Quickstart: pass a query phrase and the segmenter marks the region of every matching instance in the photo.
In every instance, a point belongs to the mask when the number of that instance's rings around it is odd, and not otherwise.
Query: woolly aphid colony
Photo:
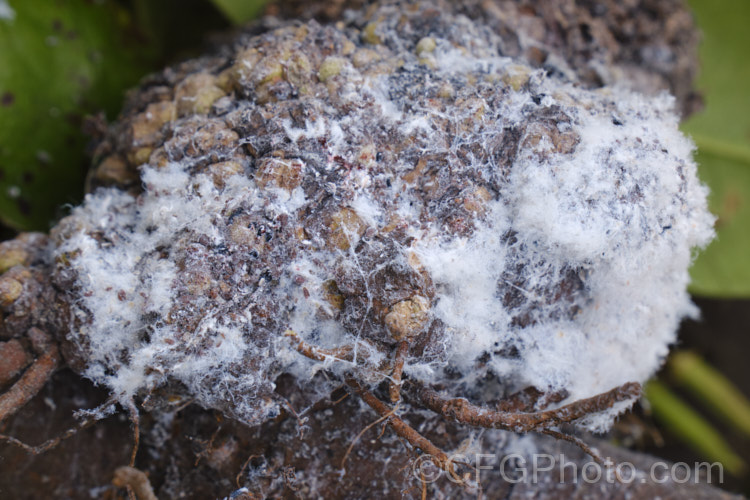
[[[629,89],[627,81],[592,89],[580,83],[573,70],[534,69],[521,59],[504,58],[503,40],[492,28],[461,13],[460,6],[383,2],[347,16],[340,24],[286,23],[261,35],[240,37],[232,47],[146,80],[97,152],[99,165],[91,176],[92,193],[54,228],[49,253],[54,262],[53,278],[68,306],[62,322],[71,363],[122,401],[146,397],[152,402],[178,393],[253,425],[278,415],[281,405],[273,382],[282,374],[293,375],[302,388],[316,371],[327,370],[330,390],[345,380],[367,396],[380,383],[389,381],[394,403],[402,383],[449,398],[464,397],[477,406],[533,386],[562,406],[651,376],[666,356],[680,319],[697,313],[686,292],[692,251],[711,240],[713,220],[706,207],[706,188],[697,180],[691,142],[680,133],[673,99],[666,92],[648,96]],[[602,432],[639,394],[633,384],[613,400],[576,420],[581,427]]]

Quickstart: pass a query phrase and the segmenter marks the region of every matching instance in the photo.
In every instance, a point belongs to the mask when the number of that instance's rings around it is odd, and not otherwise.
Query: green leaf
[[[750,230],[750,165],[736,160],[725,154],[698,147],[699,176],[710,186],[709,204],[713,213],[717,215],[716,227],[717,237],[698,257],[691,270],[692,283],[690,289],[692,293],[699,295],[723,297],[745,297],[750,295]]]
[[[0,217],[3,222],[20,229],[47,229],[61,204],[77,202],[80,198],[88,162],[84,154],[87,139],[80,129],[85,115],[103,111],[113,119],[123,99],[124,89],[136,83],[143,74],[150,54],[131,22],[128,12],[113,1],[59,0],[5,0],[13,15],[0,17],[0,97]]]
[[[670,373],[673,379],[699,397],[711,411],[722,418],[735,428],[743,432],[750,437],[750,402],[730,380],[708,364],[698,355],[689,351],[674,352],[670,358],[669,365]]]
[[[746,464],[731,448],[718,431],[693,409],[673,393],[663,384],[656,380],[652,380],[645,386],[645,394],[655,418],[663,423],[665,428],[671,433],[678,437],[708,460],[721,462],[728,471],[739,478],[746,468]]]
[[[750,93],[748,85],[750,81],[750,65],[747,61],[747,51],[750,46],[750,30],[746,29],[750,16],[750,3],[745,0],[688,0],[704,36],[700,51],[702,69],[697,85],[705,95],[706,106],[704,111],[696,115],[684,124],[683,130],[693,136],[698,148],[699,174],[712,190],[709,200],[710,209],[717,215],[717,238],[697,259],[691,271],[692,279],[691,292],[701,295],[729,297],[749,297],[750,293],[750,229]]]
[[[239,25],[256,18],[261,12],[268,0],[212,0],[213,4],[233,23]]]

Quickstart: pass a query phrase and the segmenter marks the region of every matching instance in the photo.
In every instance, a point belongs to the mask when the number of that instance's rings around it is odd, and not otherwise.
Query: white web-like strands
[[[322,367],[342,373],[352,364],[330,360],[321,365],[302,358],[281,334],[290,327],[308,341],[329,348],[346,345],[365,350],[372,374],[385,355],[367,341],[378,336],[378,300],[402,284],[373,285],[391,263],[430,278],[429,317],[435,333],[429,355],[410,357],[403,373],[427,383],[441,383],[451,394],[490,397],[481,386],[490,374],[507,391],[533,386],[545,391],[567,391],[570,400],[589,397],[630,381],[644,381],[660,366],[682,318],[697,313],[686,292],[692,249],[706,244],[713,236],[705,189],[697,179],[690,141],[679,132],[671,96],[646,97],[618,87],[591,91],[529,70],[497,54],[495,35],[461,17],[467,49],[462,51],[437,33],[432,62],[418,62],[409,41],[400,39],[396,22],[381,33],[406,70],[373,76],[345,61],[335,104],[322,85],[304,105],[321,113],[297,127],[283,114],[274,144],[301,161],[302,185],[289,190],[261,187],[251,170],[230,177],[222,187],[196,166],[202,158],[173,160],[166,165],[146,164],[140,167],[144,190],[135,197],[111,187],[97,190],[65,221],[57,253],[75,274],[78,297],[74,310],[82,326],[70,336],[88,355],[87,375],[125,398],[175,383],[206,407],[219,407],[250,422],[260,422],[279,411],[271,396],[277,376],[288,373],[304,381]],[[304,227],[304,237],[284,239],[283,234],[259,250],[233,240],[232,225],[237,213],[271,221],[283,216],[289,227]],[[409,155],[394,155],[390,162],[361,163],[362,150],[373,145],[385,149],[393,143],[408,143],[412,157],[438,157],[443,162],[408,177],[417,168]],[[332,245],[318,222],[328,216],[321,191],[334,207],[348,210],[358,223],[342,229],[347,247]],[[326,286],[335,278],[350,283],[345,301],[362,305],[338,311],[327,297]],[[457,211],[450,204],[479,192],[482,204],[455,226],[448,224]],[[284,263],[275,275],[248,281],[257,259]],[[319,165],[294,148],[308,140],[326,146]],[[436,106],[432,88],[450,88],[456,96],[453,106]],[[585,422],[588,428],[601,431],[622,408]],[[530,79],[518,88],[501,83],[505,77],[526,71]],[[212,298],[199,295],[208,282],[226,287]],[[257,103],[237,98],[237,112],[263,108]],[[391,238],[392,225],[404,234]]]

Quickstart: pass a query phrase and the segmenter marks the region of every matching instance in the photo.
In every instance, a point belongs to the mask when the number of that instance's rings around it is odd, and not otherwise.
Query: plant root
[[[361,397],[364,402],[374,410],[378,414],[386,419],[388,424],[392,427],[396,434],[406,440],[411,446],[420,450],[430,456],[435,465],[452,476],[455,481],[459,484],[465,484],[464,479],[459,476],[455,470],[454,463],[448,455],[419,433],[403,420],[394,414],[394,410],[375,396],[358,382],[354,378],[348,377],[345,382]]]
[[[391,377],[391,381],[389,387],[389,394],[391,402],[395,404],[400,401],[401,397],[400,391],[401,389],[403,367],[410,347],[408,341],[401,341],[398,346],[395,355],[393,365],[393,369]]]
[[[116,399],[111,397],[95,410],[87,413],[91,413],[90,417],[77,425],[70,428],[58,436],[39,445],[35,446],[29,445],[13,437],[0,434],[0,442],[6,442],[15,445],[33,455],[38,455],[56,447],[63,441],[75,435],[76,433],[113,414],[115,411],[107,411],[114,406]]]
[[[133,433],[134,443],[131,455],[129,464],[130,468],[135,466],[135,461],[139,447],[140,439],[139,413],[135,404],[132,400],[127,403],[127,408],[131,422],[133,425]]]
[[[0,396],[0,422],[13,415],[29,402],[43,387],[58,367],[60,363],[60,356],[56,345],[51,343],[46,348],[42,355],[27,369],[21,377],[10,389]]]
[[[111,483],[118,488],[128,488],[129,492],[132,491],[138,500],[158,500],[154,492],[147,475],[143,472],[131,466],[123,466],[116,469]]]
[[[532,411],[535,407],[544,408],[568,397],[564,392],[546,394],[534,388],[525,389],[498,403],[496,410],[475,405],[464,398],[448,398],[428,386],[411,380],[402,380],[403,367],[409,347],[408,342],[402,341],[398,346],[391,366],[385,365],[379,369],[390,369],[389,398],[394,405],[401,400],[401,392],[404,387],[410,398],[448,420],[475,427],[500,429],[521,434],[531,432],[544,434],[573,443],[602,465],[609,466],[598,453],[579,438],[550,429],[609,409],[617,403],[636,398],[641,394],[641,385],[636,382],[629,382],[593,397],[578,400],[556,409]],[[392,427],[398,436],[406,440],[412,446],[432,456],[435,464],[462,484],[466,484],[457,474],[449,457],[395,414],[397,407],[392,409],[366,389],[353,377],[349,375],[345,382],[381,417],[361,432],[350,446],[342,461],[342,468],[353,446],[363,433],[372,426],[384,421]],[[312,360],[322,362],[332,358],[355,363],[355,349],[349,345],[333,349],[324,349],[305,342],[294,331],[288,330],[284,334],[293,341],[298,352]],[[385,370],[382,375],[389,376]]]
[[[611,461],[607,459],[606,460],[595,450],[578,437],[551,429],[546,428],[537,431],[538,433],[548,435],[557,439],[569,442],[575,445],[587,454],[598,464],[608,468],[612,465]]]
[[[557,403],[565,399],[568,395],[566,391],[560,391],[552,393],[546,393],[533,387],[529,387],[508,396],[496,403],[495,410],[502,412],[532,412],[537,409],[542,410],[549,406],[550,404]]]
[[[332,358],[333,359],[351,362],[354,362],[354,348],[351,346],[345,346],[333,349],[326,349],[315,346],[304,341],[292,330],[288,330],[283,334],[287,337],[295,344],[294,347],[299,353],[312,360],[322,362]]]
[[[240,470],[235,478],[235,481],[238,488],[242,488],[240,482],[243,474],[250,462],[253,458],[257,458],[261,456],[262,455],[254,454],[248,457],[243,464]]]
[[[356,444],[367,431],[373,427],[384,421],[389,419],[393,414],[398,411],[398,405],[397,405],[385,415],[382,416],[373,422],[369,424],[358,433],[347,449],[342,460],[340,468],[345,470],[345,464],[352,450]]]
[[[497,411],[472,404],[464,398],[446,398],[433,389],[409,380],[410,394],[425,407],[450,420],[477,427],[501,429],[521,433],[533,431],[574,421],[586,416],[607,410],[617,403],[638,397],[641,392],[640,383],[629,382],[604,393],[589,398],[578,400],[557,409],[527,413]]]

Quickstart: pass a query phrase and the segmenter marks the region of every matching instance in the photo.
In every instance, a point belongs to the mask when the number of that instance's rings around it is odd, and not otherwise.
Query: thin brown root
[[[278,398],[281,402],[288,410],[293,417],[297,420],[299,421],[301,417],[286,398],[279,396]]]
[[[133,492],[138,500],[158,500],[150,483],[148,476],[143,472],[131,466],[123,466],[116,469],[113,477],[112,484],[119,488],[128,488],[129,492]]]
[[[348,392],[341,397],[331,403],[331,407],[337,406],[340,403],[345,399],[349,397],[349,396]]]
[[[364,341],[360,341],[355,345],[345,345],[340,347],[329,349],[319,347],[302,340],[293,330],[286,330],[284,334],[287,337],[294,343],[293,347],[302,355],[312,360],[322,362],[331,359],[353,363],[360,363],[368,361],[370,357],[369,351],[366,347],[372,347],[371,343]],[[382,375],[387,375],[392,369],[390,361],[384,360],[376,369],[384,374]],[[357,350],[358,346],[364,347]]]
[[[384,425],[381,429],[381,430],[377,437],[377,440],[380,440],[383,436],[385,434],[386,428],[388,426]]]
[[[24,406],[40,391],[59,365],[60,361],[59,353],[57,348],[54,344],[50,344],[46,350],[24,373],[21,377],[10,389],[0,396],[0,422],[14,414]]]
[[[78,432],[90,426],[114,412],[102,416],[98,415],[94,415],[56,437],[36,446],[29,445],[13,437],[0,434],[0,442],[6,442],[14,445],[33,455],[38,455],[56,447],[63,441],[73,436]],[[114,405],[115,401],[115,397],[110,397],[105,403],[97,408],[104,410]]]
[[[211,437],[208,442],[204,449],[196,454],[196,459],[194,463],[194,467],[198,466],[203,457],[209,455],[214,449],[214,442],[216,438],[222,429],[222,425],[219,425],[216,430],[212,433]],[[202,444],[206,442],[203,440],[198,440]]]
[[[393,371],[391,375],[391,381],[389,385],[389,394],[391,402],[395,404],[401,399],[400,391],[401,387],[401,382],[404,363],[409,350],[409,343],[406,341],[401,341],[398,346],[395,355],[393,363]]]
[[[298,436],[302,439],[304,438],[304,434],[306,427],[307,418],[297,412],[289,401],[284,397],[280,395],[276,395],[276,399],[284,406],[291,416],[293,416],[297,424],[297,428]]]
[[[460,484],[464,484],[464,480],[458,476],[448,455],[437,447],[430,441],[419,433],[399,417],[393,414],[393,410],[360,384],[354,378],[348,377],[345,382],[363,399],[363,401],[382,417],[388,417],[387,423],[391,426],[398,436],[403,437],[412,447],[420,450],[430,456],[433,462],[437,466],[449,474]]]
[[[135,466],[135,461],[139,447],[140,437],[139,417],[139,413],[136,406],[134,402],[130,401],[127,407],[130,419],[134,427],[133,431],[134,435],[134,442],[129,465],[131,468]]]
[[[307,416],[313,413],[334,407],[341,403],[342,401],[350,396],[350,393],[345,391],[342,396],[335,400],[329,400],[327,401],[324,399],[318,401],[301,412],[299,416],[300,419],[307,419]],[[343,384],[335,389],[330,393],[329,398],[337,391],[345,387]]]
[[[606,460],[595,450],[578,437],[550,429],[541,429],[536,432],[551,436],[557,439],[569,442],[575,445],[587,454],[597,463],[605,467],[609,467],[611,465],[611,461]]]
[[[530,387],[517,392],[498,402],[495,409],[501,412],[532,412],[536,409],[542,410],[551,404],[560,402],[568,396],[567,391],[560,391],[552,393],[546,393],[533,387]]]
[[[574,421],[587,415],[604,411],[610,408],[616,403],[632,399],[638,396],[641,391],[641,385],[635,382],[630,382],[606,392],[590,398],[578,400],[557,409],[530,413],[521,413],[501,412],[474,405],[464,398],[446,398],[431,388],[411,381],[409,386],[414,388],[411,392],[424,406],[441,415],[453,421],[478,427],[502,429],[520,433],[534,431],[546,427]]]
[[[342,460],[340,468],[345,470],[345,464],[352,450],[355,445],[368,430],[391,417],[398,409],[398,406],[396,406],[387,414],[382,416],[362,429],[350,444],[346,451],[344,456]]]
[[[261,455],[254,454],[249,456],[243,464],[240,470],[235,479],[237,487],[240,488],[242,487],[240,483],[240,481],[241,477],[251,460],[260,456]]]
[[[295,349],[301,354],[313,360],[322,362],[329,358],[352,362],[354,359],[354,348],[350,345],[332,349],[325,349],[310,344],[301,339],[296,333],[291,330],[287,330],[284,334],[295,344]]]

